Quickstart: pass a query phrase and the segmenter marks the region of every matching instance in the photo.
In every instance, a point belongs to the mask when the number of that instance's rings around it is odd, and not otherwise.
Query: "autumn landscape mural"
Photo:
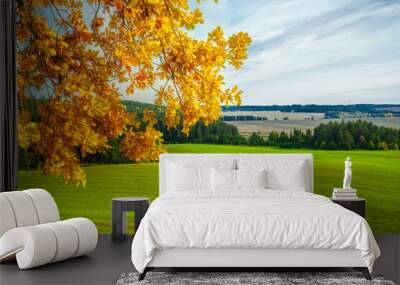
[[[17,2],[17,89],[19,104],[18,139],[19,143],[19,189],[42,187],[52,193],[59,207],[62,218],[85,216],[93,220],[101,233],[110,233],[111,197],[141,196],[153,199],[158,196],[158,157],[162,152],[181,153],[313,153],[315,161],[315,193],[330,196],[333,188],[340,186],[343,175],[343,161],[348,155],[353,159],[354,186],[368,202],[367,219],[374,232],[400,232],[400,160],[400,93],[399,64],[400,4],[377,1],[283,1],[248,1],[126,0],[31,0]]]

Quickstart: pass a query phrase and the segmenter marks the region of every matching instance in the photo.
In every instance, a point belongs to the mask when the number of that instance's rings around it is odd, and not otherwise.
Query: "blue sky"
[[[400,103],[400,1],[332,0],[278,0],[274,1],[260,0],[219,0],[218,5],[211,0],[199,4],[191,0],[192,7],[200,7],[205,17],[205,23],[197,27],[191,34],[198,38],[205,38],[208,32],[218,25],[222,27],[227,35],[240,31],[248,32],[253,40],[245,66],[238,71],[228,69],[224,74],[229,85],[237,84],[244,91],[243,104],[258,105],[283,104],[343,104],[366,103]],[[151,96],[143,94],[134,96],[140,100],[149,101]]]

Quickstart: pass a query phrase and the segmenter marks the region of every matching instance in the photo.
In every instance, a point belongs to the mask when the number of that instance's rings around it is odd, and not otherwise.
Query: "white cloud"
[[[253,37],[253,44],[249,52],[249,57],[243,69],[238,71],[226,70],[226,81],[230,84],[238,84],[245,91],[244,104],[339,103],[400,103],[400,2],[364,1],[248,1],[221,0],[219,4],[208,3],[199,5],[205,15],[206,23],[192,34],[197,37],[204,37],[214,26],[219,25],[229,34],[242,30],[247,32]]]

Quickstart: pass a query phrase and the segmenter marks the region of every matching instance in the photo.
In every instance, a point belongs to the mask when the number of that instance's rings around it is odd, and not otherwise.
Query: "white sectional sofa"
[[[93,222],[85,218],[76,218],[60,221],[59,212],[56,203],[50,194],[46,191],[42,189],[29,189],[31,190],[7,192],[0,193],[0,262],[16,259],[20,269],[26,269],[83,255],[95,249],[97,244],[98,236],[97,229]]]

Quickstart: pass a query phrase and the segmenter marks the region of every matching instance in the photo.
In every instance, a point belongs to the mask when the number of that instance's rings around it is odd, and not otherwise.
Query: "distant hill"
[[[267,106],[261,105],[254,105],[232,106],[223,106],[222,109],[224,111],[270,111],[293,112],[302,112],[317,113],[340,112],[357,112],[374,114],[395,113],[396,115],[400,115],[400,104],[364,104],[342,105],[319,105],[313,104],[303,105],[295,104],[293,105],[271,105]]]
[[[294,104],[290,105],[253,105],[231,106],[222,106],[222,111],[270,111],[293,112],[304,112],[323,113],[331,111],[344,112],[363,112],[367,113],[372,112],[400,112],[400,104],[363,104],[341,105],[327,105],[307,104],[303,105],[299,104]],[[134,109],[138,107],[160,108],[154,104],[138,102],[136,101],[126,100],[122,102],[126,105],[128,109]]]
[[[254,105],[232,106],[221,106],[223,112],[255,112],[276,111],[292,113],[324,113],[326,119],[331,119],[347,117],[365,118],[368,117],[384,117],[390,115],[400,117],[400,104],[364,104],[342,105],[322,105],[310,104],[306,105],[294,104],[292,105]],[[146,107],[158,113],[163,113],[165,107],[160,107],[154,104],[144,103],[133,101],[123,101],[123,103],[126,107],[127,111],[132,112],[141,113]],[[233,120],[261,120],[264,118],[259,118],[256,113],[250,114],[245,118],[236,118]],[[229,114],[223,115],[222,113],[223,119],[229,121]]]

